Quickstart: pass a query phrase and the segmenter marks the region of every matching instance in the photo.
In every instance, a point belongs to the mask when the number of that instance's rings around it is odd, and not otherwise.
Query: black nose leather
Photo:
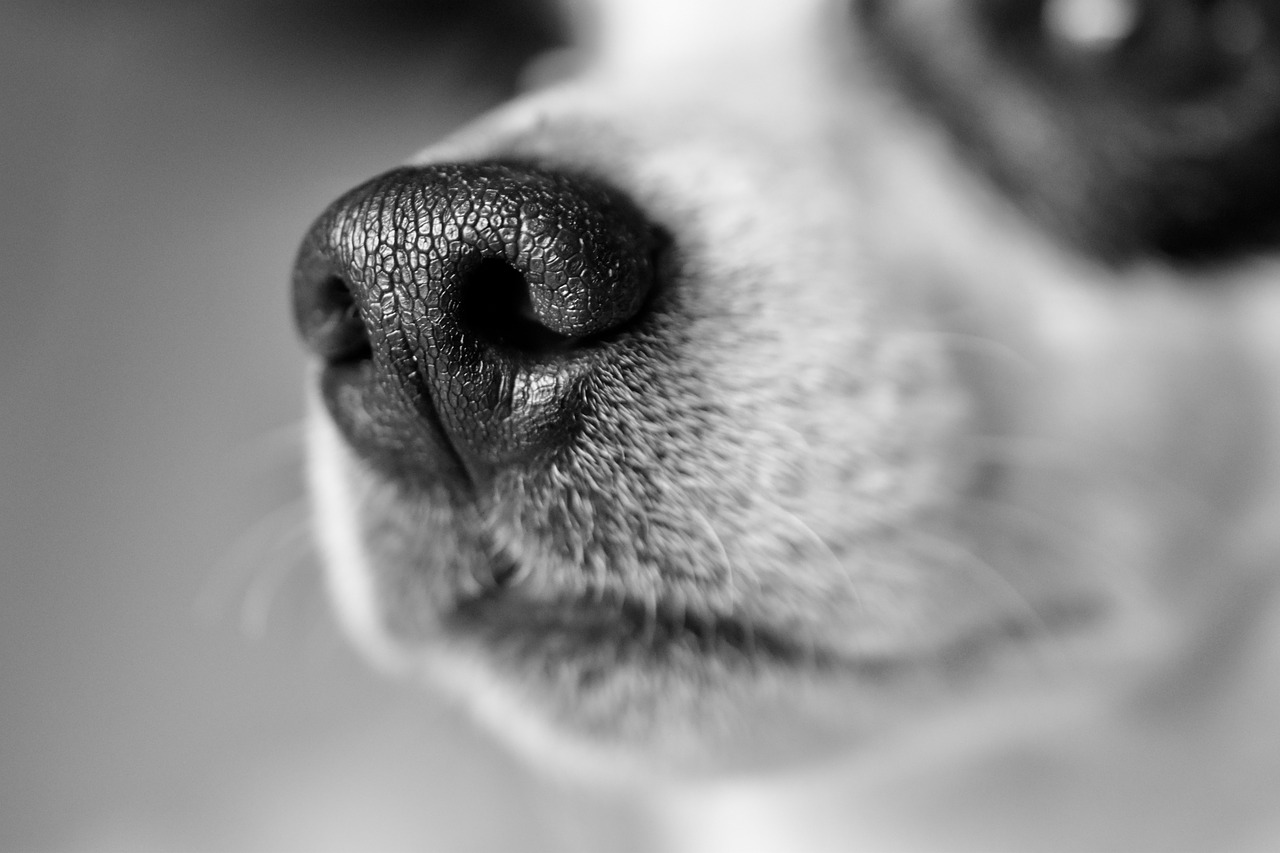
[[[359,452],[393,473],[438,472],[453,462],[478,478],[569,441],[584,406],[584,384],[627,326],[641,313],[654,281],[655,231],[629,200],[595,180],[519,164],[481,162],[397,169],[354,189],[329,207],[311,227],[298,254],[293,283],[295,316],[303,338],[323,362],[322,393],[335,422]]]

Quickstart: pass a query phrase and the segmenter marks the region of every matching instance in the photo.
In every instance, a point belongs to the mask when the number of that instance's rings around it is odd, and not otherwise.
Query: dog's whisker
[[[230,605],[244,594],[247,587],[261,571],[272,571],[283,559],[287,565],[302,562],[315,554],[311,532],[310,507],[306,498],[298,498],[275,509],[256,521],[228,546],[210,568],[193,602],[194,615],[202,622],[215,623],[225,616]]]
[[[707,534],[710,542],[715,549],[719,564],[722,568],[725,586],[731,595],[736,584],[734,566],[722,539],[711,522],[701,510],[694,509],[691,513],[692,517],[696,519]]]
[[[314,553],[311,546],[312,540],[308,529],[299,526],[282,536],[273,548],[274,558],[266,571],[259,571],[253,578],[244,596],[240,611],[239,624],[242,633],[252,639],[259,639],[264,636],[275,604],[282,590]]]
[[[1068,521],[1035,510],[1023,504],[1016,504],[987,495],[971,495],[961,509],[961,514],[977,518],[979,523],[1006,525],[994,534],[1007,543],[1015,534],[1028,534],[1033,536],[1035,544],[1041,547],[1052,547],[1058,560],[1074,565],[1078,563],[1077,554],[1083,552],[1089,555],[1087,562],[1095,566],[1098,573],[1113,576],[1118,575],[1120,567],[1109,555],[1100,543],[1093,542],[1085,532],[1072,526]]]
[[[1230,522],[1231,509],[1208,499],[1187,482],[1149,463],[1131,458],[1114,458],[1103,468],[1095,462],[1085,462],[1093,457],[1086,449],[1070,442],[1002,436],[977,436],[966,439],[965,444],[979,460],[1001,468],[1012,468],[1025,477],[1028,471],[1060,476],[1060,492],[1073,490],[1084,495],[1090,491],[1114,493],[1119,488],[1127,488],[1134,493],[1147,496],[1147,510],[1158,504],[1161,512],[1190,526],[1219,526]],[[984,490],[958,494],[961,506],[985,503],[996,500]],[[1053,526],[1054,521],[1043,512],[1035,512],[1031,507],[1007,505],[1008,510],[1039,515],[1042,525]],[[1081,531],[1078,535],[1082,540],[1086,535]]]
[[[982,357],[984,361],[993,362],[1014,368],[1021,374],[1033,377],[1043,372],[1044,367],[1028,354],[1019,350],[1009,343],[994,337],[962,332],[937,329],[902,329],[894,333],[895,341],[910,346],[914,344],[936,344],[952,354],[962,354]]]
[[[970,548],[954,540],[921,528],[913,528],[902,531],[909,542],[908,547],[922,546],[926,553],[942,561],[942,569],[954,569],[962,565],[977,573],[978,582],[987,590],[993,592],[1034,635],[1043,640],[1053,640],[1054,634],[1049,622],[1034,601],[1025,594],[1002,572],[995,565],[979,556]]]
[[[829,544],[808,524],[801,518],[775,502],[770,502],[770,508],[771,512],[802,533],[803,537],[815,546],[817,551],[828,563],[835,577],[845,579],[848,583],[855,600],[860,600],[860,593],[844,563]]]

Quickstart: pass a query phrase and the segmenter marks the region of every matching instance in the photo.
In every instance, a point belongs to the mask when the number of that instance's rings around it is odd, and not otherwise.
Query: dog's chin
[[[1051,653],[1022,626],[995,627],[956,637],[942,649],[903,651],[902,656],[838,654],[731,621],[674,624],[672,615],[634,613],[626,606],[592,601],[547,603],[498,594],[482,603],[470,602],[442,618],[443,633],[427,643],[394,637],[387,628],[395,619],[385,611],[374,614],[376,630],[364,634],[364,646],[404,677],[447,688],[487,726],[537,765],[581,778],[671,779],[773,772],[832,760],[858,760],[910,742],[942,723],[965,729],[964,718],[978,719],[995,707],[1001,720],[1018,719],[1007,710],[1026,701],[1030,685],[1042,701],[1047,694],[1045,675]],[[1064,649],[1062,633],[1054,644],[1056,654]],[[1064,618],[1089,621],[1083,611]]]
[[[961,741],[994,733],[985,721],[993,716],[1009,726],[1029,700],[1042,705],[1047,696],[1068,697],[1073,679],[1064,669],[1055,691],[1046,675],[1046,654],[1018,628],[968,634],[935,651],[904,650],[900,657],[842,655],[810,647],[789,637],[766,637],[761,629],[750,646],[741,643],[744,626],[653,627],[644,618],[587,604],[561,605],[552,611],[513,613],[507,624],[462,632],[437,652],[420,652],[428,676],[451,685],[476,708],[483,721],[544,767],[557,767],[579,776],[683,778],[780,771],[833,761],[870,761],[944,729],[960,732]],[[506,602],[493,615],[508,613],[507,605],[524,609],[524,602]],[[1050,719],[1039,710],[1030,716],[1042,724]]]
[[[1047,674],[1056,667],[1064,685],[1081,675],[1079,651],[1097,646],[1098,625],[1106,622],[1095,601],[1066,597],[1034,606],[1034,624],[1017,614],[978,616],[916,644],[858,643],[814,625],[770,623],[756,615],[716,611],[710,601],[588,596],[548,589],[529,579],[539,573],[509,561],[487,573],[487,580],[456,588],[433,585],[433,561],[414,552],[425,545],[408,542],[395,559],[370,551],[372,541],[360,521],[374,504],[381,536],[415,522],[395,520],[396,490],[364,466],[325,417],[313,418],[313,484],[333,600],[346,630],[375,661],[398,677],[445,686],[502,738],[543,766],[582,776],[625,778],[690,777],[770,770],[879,749],[943,719],[958,720],[974,709],[1024,700],[1029,686],[1043,698]]]

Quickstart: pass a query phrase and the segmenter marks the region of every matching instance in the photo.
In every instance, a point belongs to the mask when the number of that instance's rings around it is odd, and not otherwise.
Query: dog
[[[567,3],[579,46],[539,65],[541,85],[394,170],[350,191],[322,213],[303,241],[292,282],[296,318],[312,358],[311,488],[334,602],[348,633],[386,670],[455,692],[502,738],[558,774],[616,781],[652,804],[673,847],[691,850],[1267,850],[1280,848],[1280,83],[1280,3],[1269,0],[652,0]]]

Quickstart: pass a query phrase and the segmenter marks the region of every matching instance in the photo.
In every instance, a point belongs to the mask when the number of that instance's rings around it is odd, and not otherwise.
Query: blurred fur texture
[[[673,846],[694,850],[1266,850],[1280,845],[1280,500],[1280,177],[1280,3],[1137,3],[1139,40],[1087,43],[1089,18],[1047,18],[1064,3],[603,0],[573,7],[581,46],[539,63],[536,90],[419,156],[418,164],[507,158],[594,176],[625,193],[671,236],[657,296],[618,356],[588,379],[591,413],[571,446],[549,463],[504,472],[473,493],[435,482],[404,484],[366,463],[317,404],[313,425],[314,488],[336,604],[352,633],[388,669],[454,687],[504,737],[557,769],[624,779],[665,813]],[[1225,59],[1168,20],[1222,6],[1255,36]],[[560,611],[578,601],[614,617],[580,632]]]

